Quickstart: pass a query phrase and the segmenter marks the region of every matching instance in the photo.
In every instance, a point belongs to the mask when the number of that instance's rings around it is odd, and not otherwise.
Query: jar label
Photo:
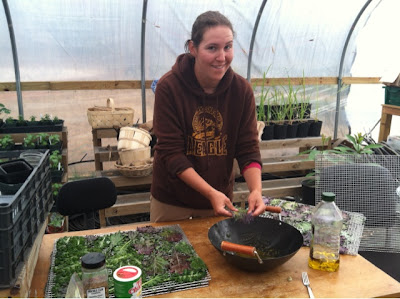
[[[105,287],[98,287],[100,288],[88,289],[87,292],[87,298],[105,298],[106,296]]]

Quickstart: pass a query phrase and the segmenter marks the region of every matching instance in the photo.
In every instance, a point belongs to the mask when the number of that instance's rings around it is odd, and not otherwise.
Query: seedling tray
[[[101,250],[98,244],[106,244],[106,264],[109,278],[112,278],[113,271],[118,267],[124,265],[123,258],[130,258],[129,265],[135,265],[142,269],[142,297],[153,296],[183,290],[208,286],[211,276],[207,270],[196,268],[190,264],[189,268],[185,268],[181,274],[173,273],[179,267],[183,267],[187,259],[180,249],[185,248],[184,252],[190,252],[189,256],[196,259],[200,259],[179,225],[170,225],[172,226],[154,227],[149,226],[144,227],[145,231],[139,231],[139,229],[134,231],[126,231],[107,234],[92,235],[83,237],[66,237],[55,240],[54,246],[51,257],[51,266],[45,292],[45,297],[50,298],[63,297],[64,293],[59,291],[68,285],[69,278],[64,279],[71,274],[66,273],[65,269],[74,269],[78,272],[80,268],[79,259],[79,254],[73,257],[73,252],[84,252],[91,248],[92,251]],[[125,238],[115,244],[114,248],[129,248],[124,257],[120,250],[114,254],[112,251],[113,246],[106,241],[121,238],[122,235]],[[158,269],[156,274],[150,273],[149,268],[153,269],[153,265],[164,265],[164,269]],[[177,255],[181,255],[180,264],[171,262]],[[152,263],[150,267],[148,263],[153,257],[157,262]],[[57,259],[58,253],[57,249],[61,247],[60,259]],[[66,245],[71,247],[71,255],[65,255],[70,250]],[[185,276],[193,278],[189,281],[185,281]],[[64,280],[66,285],[60,285],[60,280]],[[110,290],[110,298],[115,296]],[[118,266],[114,266],[115,261],[118,261]],[[109,281],[109,286],[111,291],[112,287]],[[148,252],[150,246],[152,251]]]

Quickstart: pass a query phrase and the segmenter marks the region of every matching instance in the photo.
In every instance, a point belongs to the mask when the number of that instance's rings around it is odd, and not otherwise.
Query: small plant
[[[61,166],[62,156],[58,150],[56,150],[52,152],[49,157],[50,163],[50,168],[57,171],[62,170],[62,164]]]
[[[22,115],[19,115],[17,120],[16,123],[17,126],[26,126],[27,124],[27,123]]]
[[[0,103],[0,116],[2,113],[6,114],[10,114],[11,112],[10,110],[6,108],[4,104]]]
[[[43,115],[45,116],[41,116],[40,121],[43,124],[51,124],[52,122],[51,116],[48,114]]]
[[[49,136],[49,134],[47,133],[40,133],[38,134],[37,135],[37,145],[43,147],[47,147],[49,144],[49,140],[48,142]]]
[[[36,144],[37,136],[33,134],[27,134],[25,138],[24,139],[23,143],[23,147],[28,148],[35,148],[36,146]]]
[[[271,112],[273,117],[277,122],[279,124],[283,124],[286,118],[287,114],[288,106],[286,102],[284,92],[280,89],[275,87],[273,93],[273,104],[275,109]]]
[[[62,227],[62,226],[64,222],[64,216],[58,213],[54,213],[54,212],[50,214],[50,220],[48,225],[54,227]]]
[[[58,124],[62,122],[62,120],[57,117],[59,116],[54,116],[53,121],[54,124]]]
[[[298,109],[299,107],[298,114],[298,118],[301,120],[303,120],[309,117],[310,115],[309,116],[310,110],[309,112],[310,102],[310,96],[307,96],[306,93],[306,89],[304,73],[303,71],[302,89],[302,93],[300,94],[301,98],[299,102]]]
[[[5,121],[6,124],[9,125],[14,125],[15,123],[15,119],[14,118],[10,116],[11,117],[8,117]]]
[[[269,122],[270,118],[270,107],[268,103],[267,104],[267,111],[265,111],[265,108],[266,100],[269,101],[268,96],[269,92],[269,88],[265,88],[266,76],[267,71],[263,73],[263,79],[261,87],[260,99],[258,108],[256,112],[257,114],[257,120],[260,121],[264,121]],[[254,85],[253,90],[257,89]]]
[[[372,149],[377,148],[381,148],[384,146],[380,144],[375,144],[363,145],[363,142],[366,134],[357,133],[352,136],[349,134],[346,135],[347,140],[351,143],[351,147],[344,145],[340,145],[335,148],[331,151],[337,154],[372,154],[374,153]]]
[[[55,145],[60,143],[61,141],[60,136],[56,134],[53,134],[48,137],[48,142],[49,140],[50,145]]]
[[[58,197],[59,191],[62,186],[62,184],[60,183],[53,183],[52,186],[52,190],[53,198],[56,199]]]
[[[15,143],[11,135],[6,134],[8,135],[4,135],[1,139],[0,137],[0,148],[3,149],[8,149],[13,147]]]
[[[65,217],[59,213],[57,212],[51,212],[49,215],[47,229],[46,228],[47,233],[59,233],[65,231]]]
[[[331,138],[329,135],[328,137],[322,134],[321,136],[322,140],[322,149],[318,149],[317,147],[314,147],[310,149],[299,153],[298,155],[303,155],[308,154],[307,160],[306,158],[305,161],[315,161],[317,154],[325,154],[330,153],[333,151],[330,149],[325,149],[323,148],[329,147],[330,144],[332,139]],[[314,170],[310,172],[305,176],[314,176],[315,174],[315,170]]]
[[[32,115],[30,118],[30,122],[36,122],[36,116]]]

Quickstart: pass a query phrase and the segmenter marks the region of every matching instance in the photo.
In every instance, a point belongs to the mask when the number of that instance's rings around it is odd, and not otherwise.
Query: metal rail
[[[10,39],[12,50],[13,61],[15,74],[16,84],[16,90],[17,94],[18,106],[19,115],[23,117],[24,116],[23,109],[22,95],[21,88],[20,74],[19,67],[17,51],[13,26],[12,20],[7,0],[2,0],[5,13],[8,25],[9,31]]]
[[[253,50],[255,38],[257,31],[260,19],[262,15],[267,0],[263,0],[263,1],[260,7],[256,20],[253,30],[250,44],[248,60],[247,73],[247,79],[250,83],[251,77],[251,67]]]
[[[146,92],[145,71],[145,37],[146,27],[147,5],[148,0],[143,0],[142,17],[141,39],[141,84],[142,106],[142,122],[145,123],[146,121]]]
[[[341,96],[340,96],[342,85],[343,66],[344,60],[346,53],[348,44],[354,30],[354,29],[365,10],[372,1],[373,0],[368,0],[364,5],[358,14],[353,23],[347,36],[343,49],[340,62],[338,79],[337,86],[338,84],[337,93],[336,109],[335,113],[334,132],[334,134],[333,139],[337,139],[337,135],[338,127],[340,112],[340,106]]]

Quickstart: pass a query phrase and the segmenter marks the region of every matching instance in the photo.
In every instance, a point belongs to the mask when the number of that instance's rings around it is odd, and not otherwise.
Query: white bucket
[[[149,146],[150,143],[152,138],[150,134],[145,130],[138,128],[126,127],[122,127],[120,130],[118,142],[118,150],[127,149],[134,149],[143,148]]]
[[[120,160],[121,160],[121,164],[125,166],[125,165],[129,166],[132,163],[137,161],[141,161],[145,160],[150,159],[151,155],[151,148],[152,147],[148,146],[147,147],[135,149],[127,149],[118,151]]]

